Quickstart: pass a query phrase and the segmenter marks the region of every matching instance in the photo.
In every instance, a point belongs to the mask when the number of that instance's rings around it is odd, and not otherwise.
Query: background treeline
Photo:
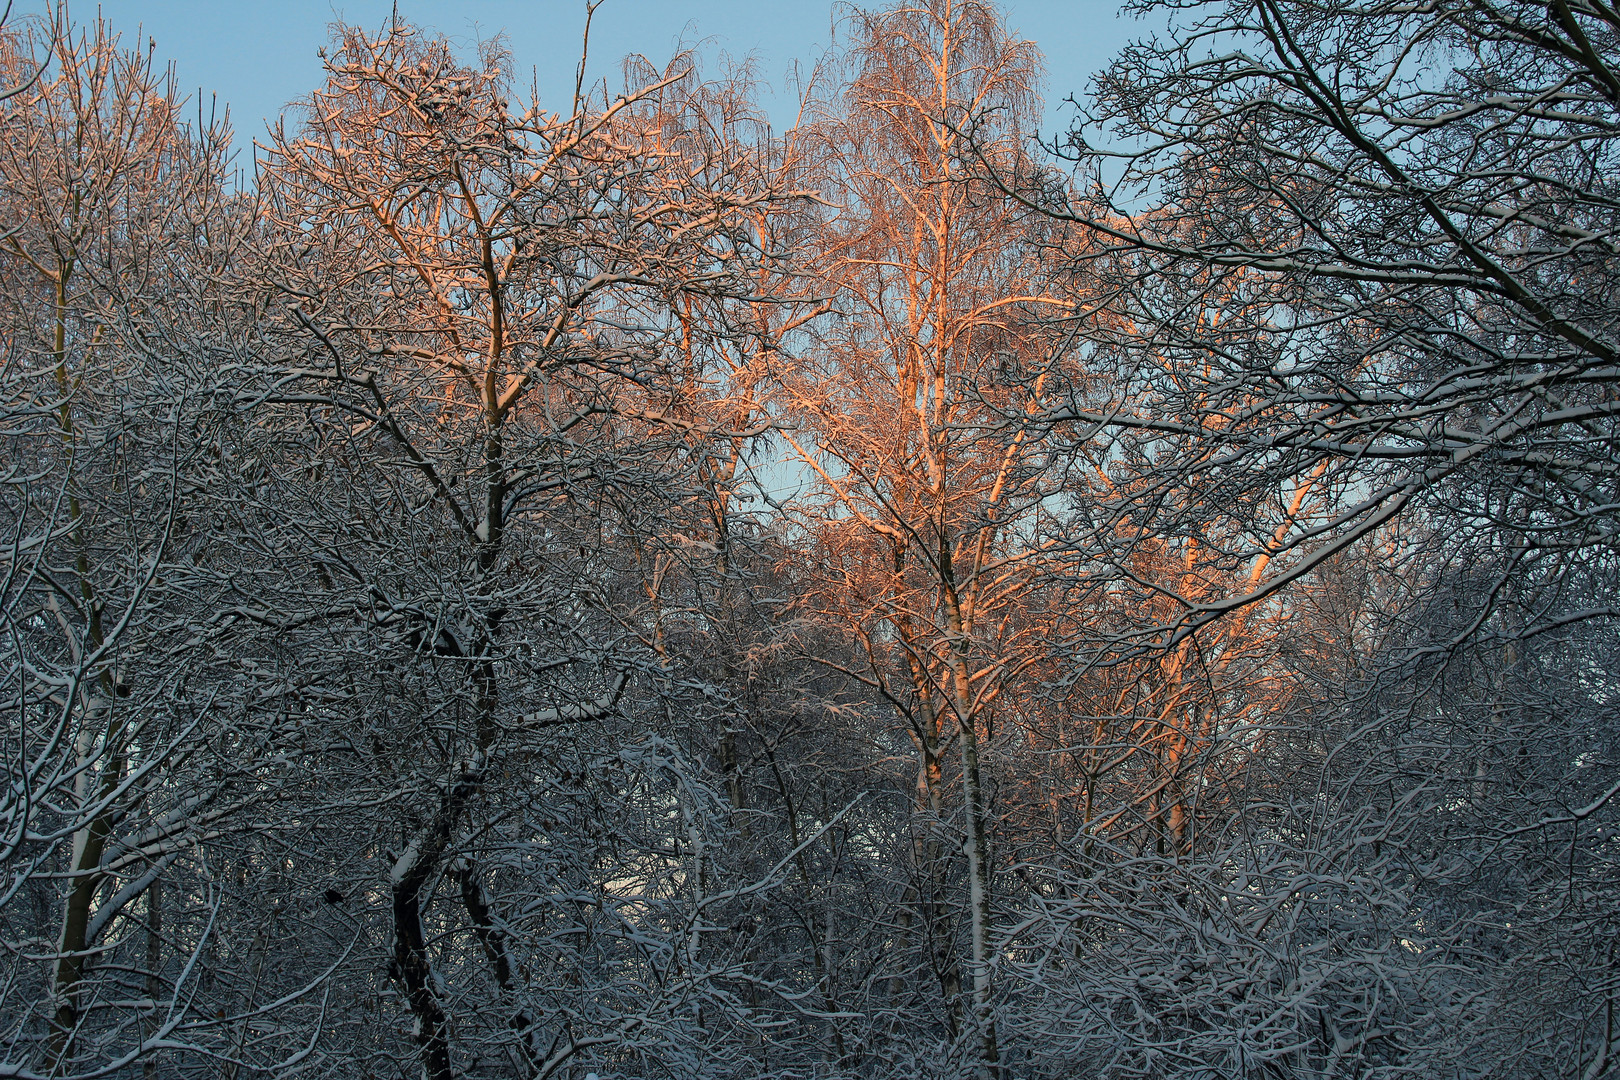
[[[257,146],[251,184],[233,183],[229,132],[177,96],[173,78],[99,24],[10,21],[0,51],[0,1077],[695,1078],[1571,1078],[1620,1073],[1620,636],[1620,11],[1603,0],[1261,0],[1141,4],[1168,33],[1121,53],[1056,146],[1037,141],[1041,55],[978,0],[914,0],[848,12],[789,132],[765,125],[744,70],[710,79],[691,55],[560,102],[533,102],[498,41],[471,57],[406,25],[337,31],[324,81]]]

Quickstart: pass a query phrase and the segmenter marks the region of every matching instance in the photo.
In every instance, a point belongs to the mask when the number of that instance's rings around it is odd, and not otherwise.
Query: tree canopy
[[[335,26],[322,83],[285,110],[241,180],[227,122],[195,114],[153,57],[101,22],[9,17],[0,40],[0,1078],[383,1077],[629,1080],[1447,1077],[1594,1080],[1620,1075],[1620,682],[1620,192],[1620,12],[1597,0],[1139,0],[1131,9],[1166,23],[1095,75],[1062,137],[1041,136],[1042,54],[985,0],[901,0],[841,10],[837,46],[803,77],[796,124],[773,130],[747,70],[685,52],[555,102],[537,100],[499,39],[467,51],[396,16],[380,30]]]

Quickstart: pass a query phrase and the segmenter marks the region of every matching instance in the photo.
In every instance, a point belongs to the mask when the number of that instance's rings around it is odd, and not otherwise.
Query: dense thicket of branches
[[[904,0],[846,13],[788,133],[762,121],[745,71],[707,80],[687,54],[557,104],[526,98],[498,41],[469,55],[406,24],[336,30],[322,83],[257,144],[251,189],[230,182],[227,125],[192,121],[169,76],[99,23],[0,24],[0,1077],[1039,1078],[1609,1077],[1620,1073],[1620,706],[1616,530],[1620,523],[1620,13],[1596,1],[1140,3],[1171,32],[1121,53],[1058,146],[1036,141],[1042,58],[980,0]]]

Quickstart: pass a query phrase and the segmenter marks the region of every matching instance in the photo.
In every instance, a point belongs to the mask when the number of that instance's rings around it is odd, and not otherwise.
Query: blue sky
[[[239,147],[245,148],[287,101],[311,90],[322,78],[317,49],[328,40],[327,26],[337,18],[380,29],[388,20],[393,0],[99,0],[100,11],[130,44],[136,32],[156,40],[159,57],[175,61],[181,88],[229,103]],[[622,56],[637,52],[661,64],[683,43],[707,42],[706,52],[756,57],[762,77],[778,94],[764,103],[777,123],[791,122],[794,99],[780,91],[792,62],[812,63],[832,38],[833,7],[824,0],[785,4],[771,0],[605,0],[593,21],[590,74],[616,81]],[[584,17],[584,0],[399,0],[400,16],[470,43],[479,37],[505,31],[520,75],[536,71],[543,101],[564,105],[571,93]],[[1062,123],[1058,102],[1067,94],[1083,90],[1090,75],[1126,40],[1162,27],[1117,18],[1115,0],[1021,0],[1005,5],[1012,26],[1042,47],[1048,66],[1048,128]],[[76,19],[93,18],[97,5],[81,0],[71,8]],[[23,12],[45,10],[48,0],[18,3]]]

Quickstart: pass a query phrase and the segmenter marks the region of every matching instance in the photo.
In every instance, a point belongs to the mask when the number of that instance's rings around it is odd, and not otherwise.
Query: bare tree
[[[1092,649],[1096,659],[1142,644],[1176,647],[1236,612],[1271,601],[1308,644],[1279,652],[1277,673],[1305,691],[1287,708],[1260,713],[1225,835],[1168,895],[1150,898],[1099,877],[1070,882],[1062,953],[1119,973],[1110,989],[1071,968],[1095,1007],[1091,1065],[1131,1072],[1474,1070],[1487,1075],[1602,1075],[1613,1060],[1605,945],[1585,934],[1611,916],[1595,891],[1566,909],[1537,889],[1562,887],[1573,898],[1599,850],[1574,835],[1613,814],[1607,710],[1574,704],[1608,683],[1585,659],[1611,617],[1614,420],[1612,213],[1614,13],[1592,5],[1255,3],[1139,6],[1174,18],[1171,36],[1131,47],[1112,66],[1069,143],[1081,182],[999,172],[1004,188],[1086,234],[1060,251],[1114,316],[1082,331],[1116,374],[1106,400],[1076,398],[1050,415],[1058,431],[1117,431],[1134,478],[1085,534],[1113,573],[1127,578],[1144,538],[1195,537],[1228,576],[1217,589],[1158,586],[1174,609]],[[1196,1051],[1189,1036],[1225,1009],[1195,989],[1224,967],[1280,991],[1250,1017],[1228,1016]],[[1153,941],[1204,942],[1222,924],[1233,929],[1184,976]],[[1555,953],[1561,973],[1531,994],[1521,966]],[[1558,871],[1516,846],[1534,836],[1570,857]],[[1591,675],[1563,684],[1545,664],[1555,654]],[[1283,1007],[1304,1023],[1286,1034],[1257,1018]],[[1289,511],[1302,477],[1316,485],[1311,506]],[[1553,924],[1579,945],[1567,953],[1545,936]],[[1251,917],[1224,921],[1263,894]]]
[[[5,348],[0,422],[5,442],[3,604],[7,774],[0,911],[12,975],[6,980],[5,1067],[14,1073],[103,1074],[160,1046],[212,1041],[183,1003],[197,988],[185,975],[185,949],[200,945],[192,911],[161,925],[155,882],[180,859],[186,836],[213,816],[198,706],[182,690],[190,667],[172,632],[184,618],[170,575],[184,541],[184,514],[197,474],[195,433],[210,422],[186,363],[162,355],[161,339],[193,314],[190,276],[209,277],[208,241],[229,247],[222,166],[229,134],[221,123],[186,126],[172,80],[155,67],[151,52],[125,51],[103,23],[77,28],[59,11],[54,21],[7,28],[0,38],[0,68],[9,90],[0,106],[0,274],[4,275]],[[51,969],[41,988],[35,968],[43,960]]]
[[[904,907],[920,949],[919,966],[937,981],[951,1038],[963,1037],[976,1075],[1001,1070],[992,988],[993,855],[983,747],[996,737],[998,720],[1017,712],[1012,691],[1036,655],[1039,620],[1027,586],[1032,525],[1043,499],[1041,456],[1020,420],[1043,411],[1044,372],[1060,361],[1062,344],[1026,318],[1031,310],[1066,306],[1039,292],[1017,207],[967,179],[963,128],[973,121],[989,153],[1014,164],[1034,104],[1040,63],[1032,46],[1009,35],[996,12],[982,4],[953,2],[895,6],[851,16],[850,79],[821,122],[827,146],[829,201],[842,206],[815,241],[838,315],[783,380],[785,406],[804,432],[785,436],[818,482],[817,496],[803,504],[824,583],[813,602],[824,616],[848,628],[863,653],[849,671],[884,708],[895,710],[915,748],[914,854]],[[958,849],[966,865],[966,963],[959,959],[950,866]],[[954,813],[945,770],[954,759],[961,773]]]
[[[1340,519],[1287,532],[1256,595],[1280,586],[1405,510],[1431,501],[1478,500],[1482,520],[1535,537],[1534,548],[1550,553],[1602,542],[1610,441],[1607,189],[1607,22],[1601,11],[1503,5],[1413,11],[1390,5],[1185,5],[1174,40],[1130,48],[1099,85],[1099,102],[1069,143],[1087,176],[1080,197],[1055,182],[1028,190],[1028,201],[1085,226],[1092,241],[1070,254],[1112,281],[1111,306],[1124,318],[1097,325],[1131,331],[1107,340],[1120,377],[1113,398],[1128,405],[1106,416],[1079,403],[1068,411],[1186,449],[1179,463],[1160,452],[1148,467],[1196,486],[1200,497],[1240,505],[1258,475],[1288,477],[1326,468],[1322,482],[1347,495]],[[1116,158],[1085,141],[1107,126],[1146,143]],[[1188,606],[1194,621],[1247,603],[1247,593]],[[1224,54],[1206,62],[1201,53],[1220,39]],[[1299,548],[1310,556],[1279,561],[1278,552]]]
[[[699,948],[717,905],[705,869],[722,806],[663,729],[658,648],[644,649],[634,565],[681,548],[653,530],[682,516],[716,457],[709,440],[751,436],[705,402],[712,372],[691,365],[692,308],[754,293],[753,273],[771,258],[769,217],[795,200],[770,162],[743,142],[751,122],[738,95],[698,83],[684,57],[666,72],[638,66],[623,97],[582,93],[565,114],[514,103],[508,59],[492,44],[469,66],[445,43],[396,24],[378,38],[346,29],[299,126],[279,129],[260,171],[264,224],[257,256],[241,268],[241,295],[264,297],[240,316],[251,331],[238,403],[252,422],[233,457],[228,514],[243,522],[237,556],[256,576],[220,581],[231,621],[253,628],[272,699],[357,757],[322,780],[337,837],[375,820],[360,857],[387,860],[384,877],[326,846],[335,894],[388,917],[386,957],[428,1076],[447,1077],[493,1056],[526,1076],[552,1076],[583,1058],[680,1071],[734,1011]]]

